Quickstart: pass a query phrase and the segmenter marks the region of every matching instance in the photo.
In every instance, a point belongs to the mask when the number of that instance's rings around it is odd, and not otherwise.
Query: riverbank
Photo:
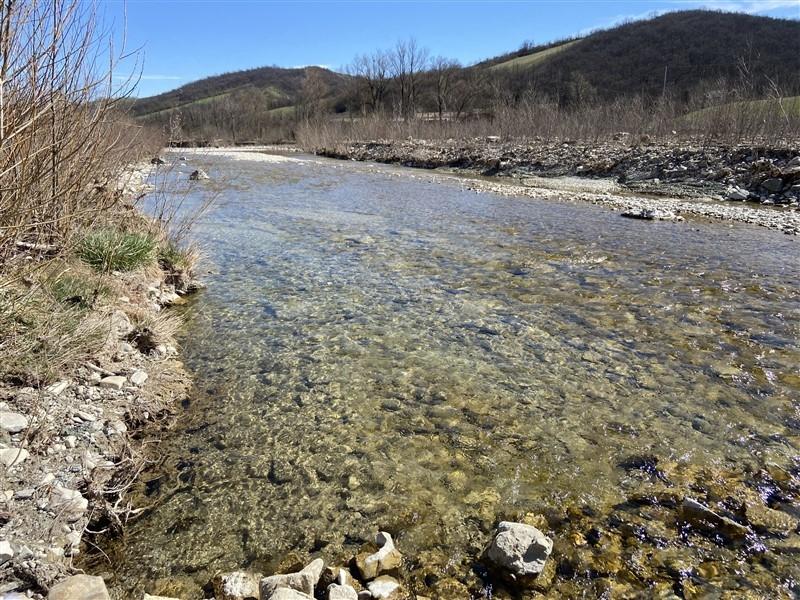
[[[384,163],[489,177],[469,185],[478,191],[561,200],[579,200],[601,205],[647,219],[662,218],[673,219],[686,215],[755,224],[795,235],[800,233],[800,159],[797,149],[785,146],[721,145],[685,142],[652,142],[648,139],[633,141],[623,134],[617,140],[593,143],[536,140],[529,143],[505,142],[495,138],[467,140],[441,140],[370,141],[343,143],[333,148],[308,148],[316,154],[333,158]]]
[[[147,234],[132,233],[105,247],[102,257],[106,262],[128,239],[150,245],[141,266],[131,270],[116,268],[100,273],[88,263],[86,244],[49,256],[50,248],[21,244],[18,253],[4,267],[0,290],[4,311],[21,322],[19,336],[52,329],[53,340],[39,340],[38,345],[18,347],[19,366],[4,365],[4,379],[0,387],[0,594],[23,593],[39,599],[56,583],[75,571],[75,559],[99,531],[121,531],[125,521],[139,510],[131,506],[125,493],[149,461],[148,455],[160,428],[187,394],[191,381],[178,355],[174,335],[180,320],[167,312],[167,308],[184,302],[183,296],[197,288],[191,279],[191,268],[176,248]],[[99,233],[83,232],[87,236],[109,236],[111,223],[136,231],[136,221],[151,222],[138,212],[137,203],[149,190],[150,165],[126,169],[118,180],[120,201]],[[161,227],[153,222],[141,231]],[[48,352],[40,347],[47,343],[54,345]],[[59,322],[67,324],[61,332]]]

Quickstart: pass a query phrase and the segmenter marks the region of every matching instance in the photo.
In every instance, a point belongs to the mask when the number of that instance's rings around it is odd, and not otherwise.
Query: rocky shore
[[[385,163],[490,177],[473,185],[475,189],[507,194],[556,199],[587,201],[625,212],[632,212],[647,220],[664,217],[673,220],[683,214],[755,224],[794,234],[800,233],[800,152],[796,147],[712,144],[702,142],[633,140],[626,134],[619,134],[615,140],[595,143],[535,140],[524,142],[509,142],[498,139],[374,141],[343,143],[333,148],[313,148],[317,154],[334,158]]]
[[[93,309],[92,320],[101,339],[100,350],[52,384],[37,387],[14,385],[12,381],[0,384],[0,599],[42,597],[58,582],[75,571],[74,563],[87,539],[100,531],[120,530],[124,521],[136,512],[126,501],[126,490],[147,463],[147,447],[156,424],[165,420],[186,396],[190,383],[170,333],[156,330],[155,324],[169,306],[185,302],[183,296],[197,288],[186,276],[160,268],[150,268],[128,273],[112,272],[104,284],[109,296]],[[147,191],[147,168],[143,167],[126,172],[121,179],[123,196],[127,201]],[[25,248],[20,260],[37,261],[37,248]]]

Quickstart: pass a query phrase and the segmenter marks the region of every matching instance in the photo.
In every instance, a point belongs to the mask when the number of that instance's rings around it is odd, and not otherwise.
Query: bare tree
[[[385,51],[379,50],[369,55],[358,55],[346,71],[356,79],[359,89],[357,93],[361,97],[362,111],[381,112],[384,108],[384,104],[388,91],[390,75],[390,58]]]
[[[439,122],[443,121],[445,113],[452,108],[453,101],[452,95],[457,82],[457,76],[461,66],[459,62],[442,57],[436,57],[431,62],[431,72],[433,76],[436,105]]]
[[[407,41],[398,41],[390,57],[391,73],[399,87],[399,114],[406,120],[413,118],[416,112],[418,89],[420,74],[426,69],[428,62],[428,50],[419,46],[413,37]]]

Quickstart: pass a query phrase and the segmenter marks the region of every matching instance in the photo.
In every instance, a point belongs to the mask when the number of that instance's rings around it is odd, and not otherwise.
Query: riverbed
[[[114,566],[95,556],[91,567],[110,576],[120,598],[141,591],[203,599],[202,588],[214,574],[239,568],[271,573],[292,553],[341,565],[380,529],[390,532],[407,558],[403,584],[417,594],[443,598],[504,597],[480,568],[479,554],[498,520],[534,520],[555,539],[552,597],[668,590],[781,596],[799,592],[797,556],[784,547],[800,546],[796,529],[760,528],[743,544],[684,527],[670,502],[641,502],[642,495],[669,490],[731,512],[754,494],[769,509],[796,520],[800,417],[800,246],[795,238],[744,224],[689,220],[682,222],[631,221],[599,206],[472,191],[463,179],[301,156],[264,158],[197,152],[182,162],[171,152],[176,181],[201,167],[212,177],[189,188],[189,204],[213,192],[218,202],[194,231],[210,267],[206,289],[189,305],[181,349],[197,387],[133,497],[149,511],[103,547]]]

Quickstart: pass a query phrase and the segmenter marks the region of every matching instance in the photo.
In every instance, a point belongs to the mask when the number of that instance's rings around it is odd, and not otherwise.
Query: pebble
[[[130,382],[137,386],[141,386],[148,380],[148,375],[145,371],[141,370],[136,370],[130,377]]]
[[[46,388],[46,392],[54,396],[59,396],[69,387],[70,383],[68,380],[65,380],[54,383]]]

